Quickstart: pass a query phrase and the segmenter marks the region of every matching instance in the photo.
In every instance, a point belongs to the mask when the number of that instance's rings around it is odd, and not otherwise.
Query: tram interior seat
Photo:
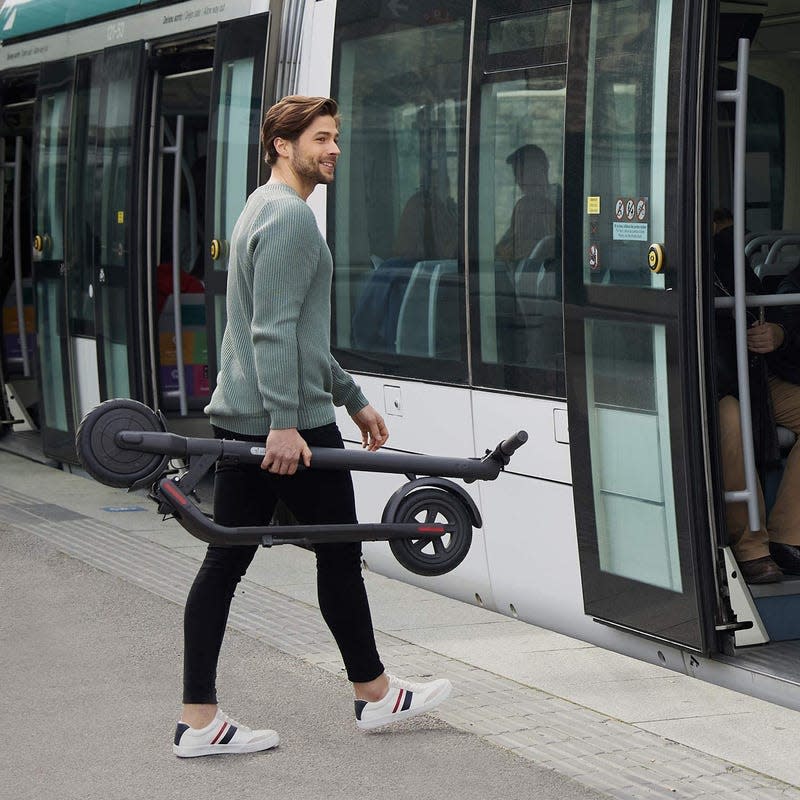
[[[800,233],[793,231],[776,230],[749,236],[745,246],[745,252],[751,266],[762,282],[765,293],[774,293],[781,279],[800,263]]]
[[[459,359],[461,354],[460,335],[459,282],[458,262],[454,259],[443,260],[419,261],[414,267],[403,296],[397,319],[396,352],[400,354],[450,359]]]
[[[352,343],[358,349],[373,352],[395,352],[398,322],[401,306],[417,262],[413,259],[401,258],[391,258],[378,263],[365,282],[352,318]]]
[[[563,334],[561,322],[561,260],[555,254],[555,237],[551,235],[543,238],[533,249],[530,256],[517,265],[514,277],[516,300],[523,327],[523,357],[527,362],[534,358],[537,364],[549,366],[563,357]]]

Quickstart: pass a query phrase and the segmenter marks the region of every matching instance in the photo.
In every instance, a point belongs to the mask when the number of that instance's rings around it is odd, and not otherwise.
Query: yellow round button
[[[664,251],[662,245],[653,242],[648,249],[648,265],[652,272],[659,273],[663,271],[665,260]]]

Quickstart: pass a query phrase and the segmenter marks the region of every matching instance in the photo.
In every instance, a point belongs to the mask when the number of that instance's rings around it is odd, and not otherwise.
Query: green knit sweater
[[[333,264],[329,248],[321,235],[311,209],[290,186],[270,182],[252,192],[231,234],[226,304],[227,320],[221,348],[221,366],[212,398],[205,410],[214,425],[245,435],[266,435],[270,429],[309,429],[335,422],[334,405],[345,406],[351,415],[368,403],[358,386],[330,354],[330,296]]]

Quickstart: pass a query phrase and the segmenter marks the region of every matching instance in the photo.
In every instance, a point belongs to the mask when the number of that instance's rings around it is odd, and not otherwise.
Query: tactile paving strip
[[[376,635],[382,658],[396,672],[410,678],[436,675],[449,677],[454,683],[453,697],[434,715],[459,729],[468,731],[533,762],[556,771],[615,798],[672,798],[712,800],[800,800],[800,792],[794,787],[605,716],[591,710],[377,631]],[[197,570],[197,558],[164,547],[68,509],[0,487],[0,525],[28,531],[50,542],[59,550],[101,570],[130,581],[170,601],[182,604]],[[229,625],[281,650],[336,674],[344,674],[338,652],[317,608],[244,579],[232,608]]]

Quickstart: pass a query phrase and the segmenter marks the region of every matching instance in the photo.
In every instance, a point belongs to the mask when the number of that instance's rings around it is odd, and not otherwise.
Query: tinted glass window
[[[386,7],[386,18],[374,17],[372,4],[365,4],[361,16],[353,3],[339,13],[334,70],[334,95],[340,103],[342,125],[336,182],[330,194],[329,239],[335,259],[333,344],[342,363],[351,369],[466,383],[464,269],[460,247],[463,212],[463,149],[468,3],[450,2],[446,12],[434,16],[412,5],[398,22]]]
[[[68,273],[68,307],[70,334],[75,335],[95,336],[93,277],[97,253],[95,233],[93,228],[95,191],[94,184],[100,87],[101,56],[78,61],[73,106],[72,146],[70,150],[69,182],[70,212],[67,217],[70,230],[70,247],[71,255]]]
[[[569,17],[569,8],[555,7],[509,18],[489,20],[488,27],[486,70],[481,79],[477,133],[480,144],[477,153],[477,197],[473,230],[478,237],[471,284],[473,323],[473,372],[475,384],[552,396],[564,396],[564,357],[562,301],[561,212],[566,84],[566,51]],[[530,49],[524,52],[525,69],[519,69],[521,47],[527,42]],[[510,52],[507,59],[493,55],[505,48]]]

